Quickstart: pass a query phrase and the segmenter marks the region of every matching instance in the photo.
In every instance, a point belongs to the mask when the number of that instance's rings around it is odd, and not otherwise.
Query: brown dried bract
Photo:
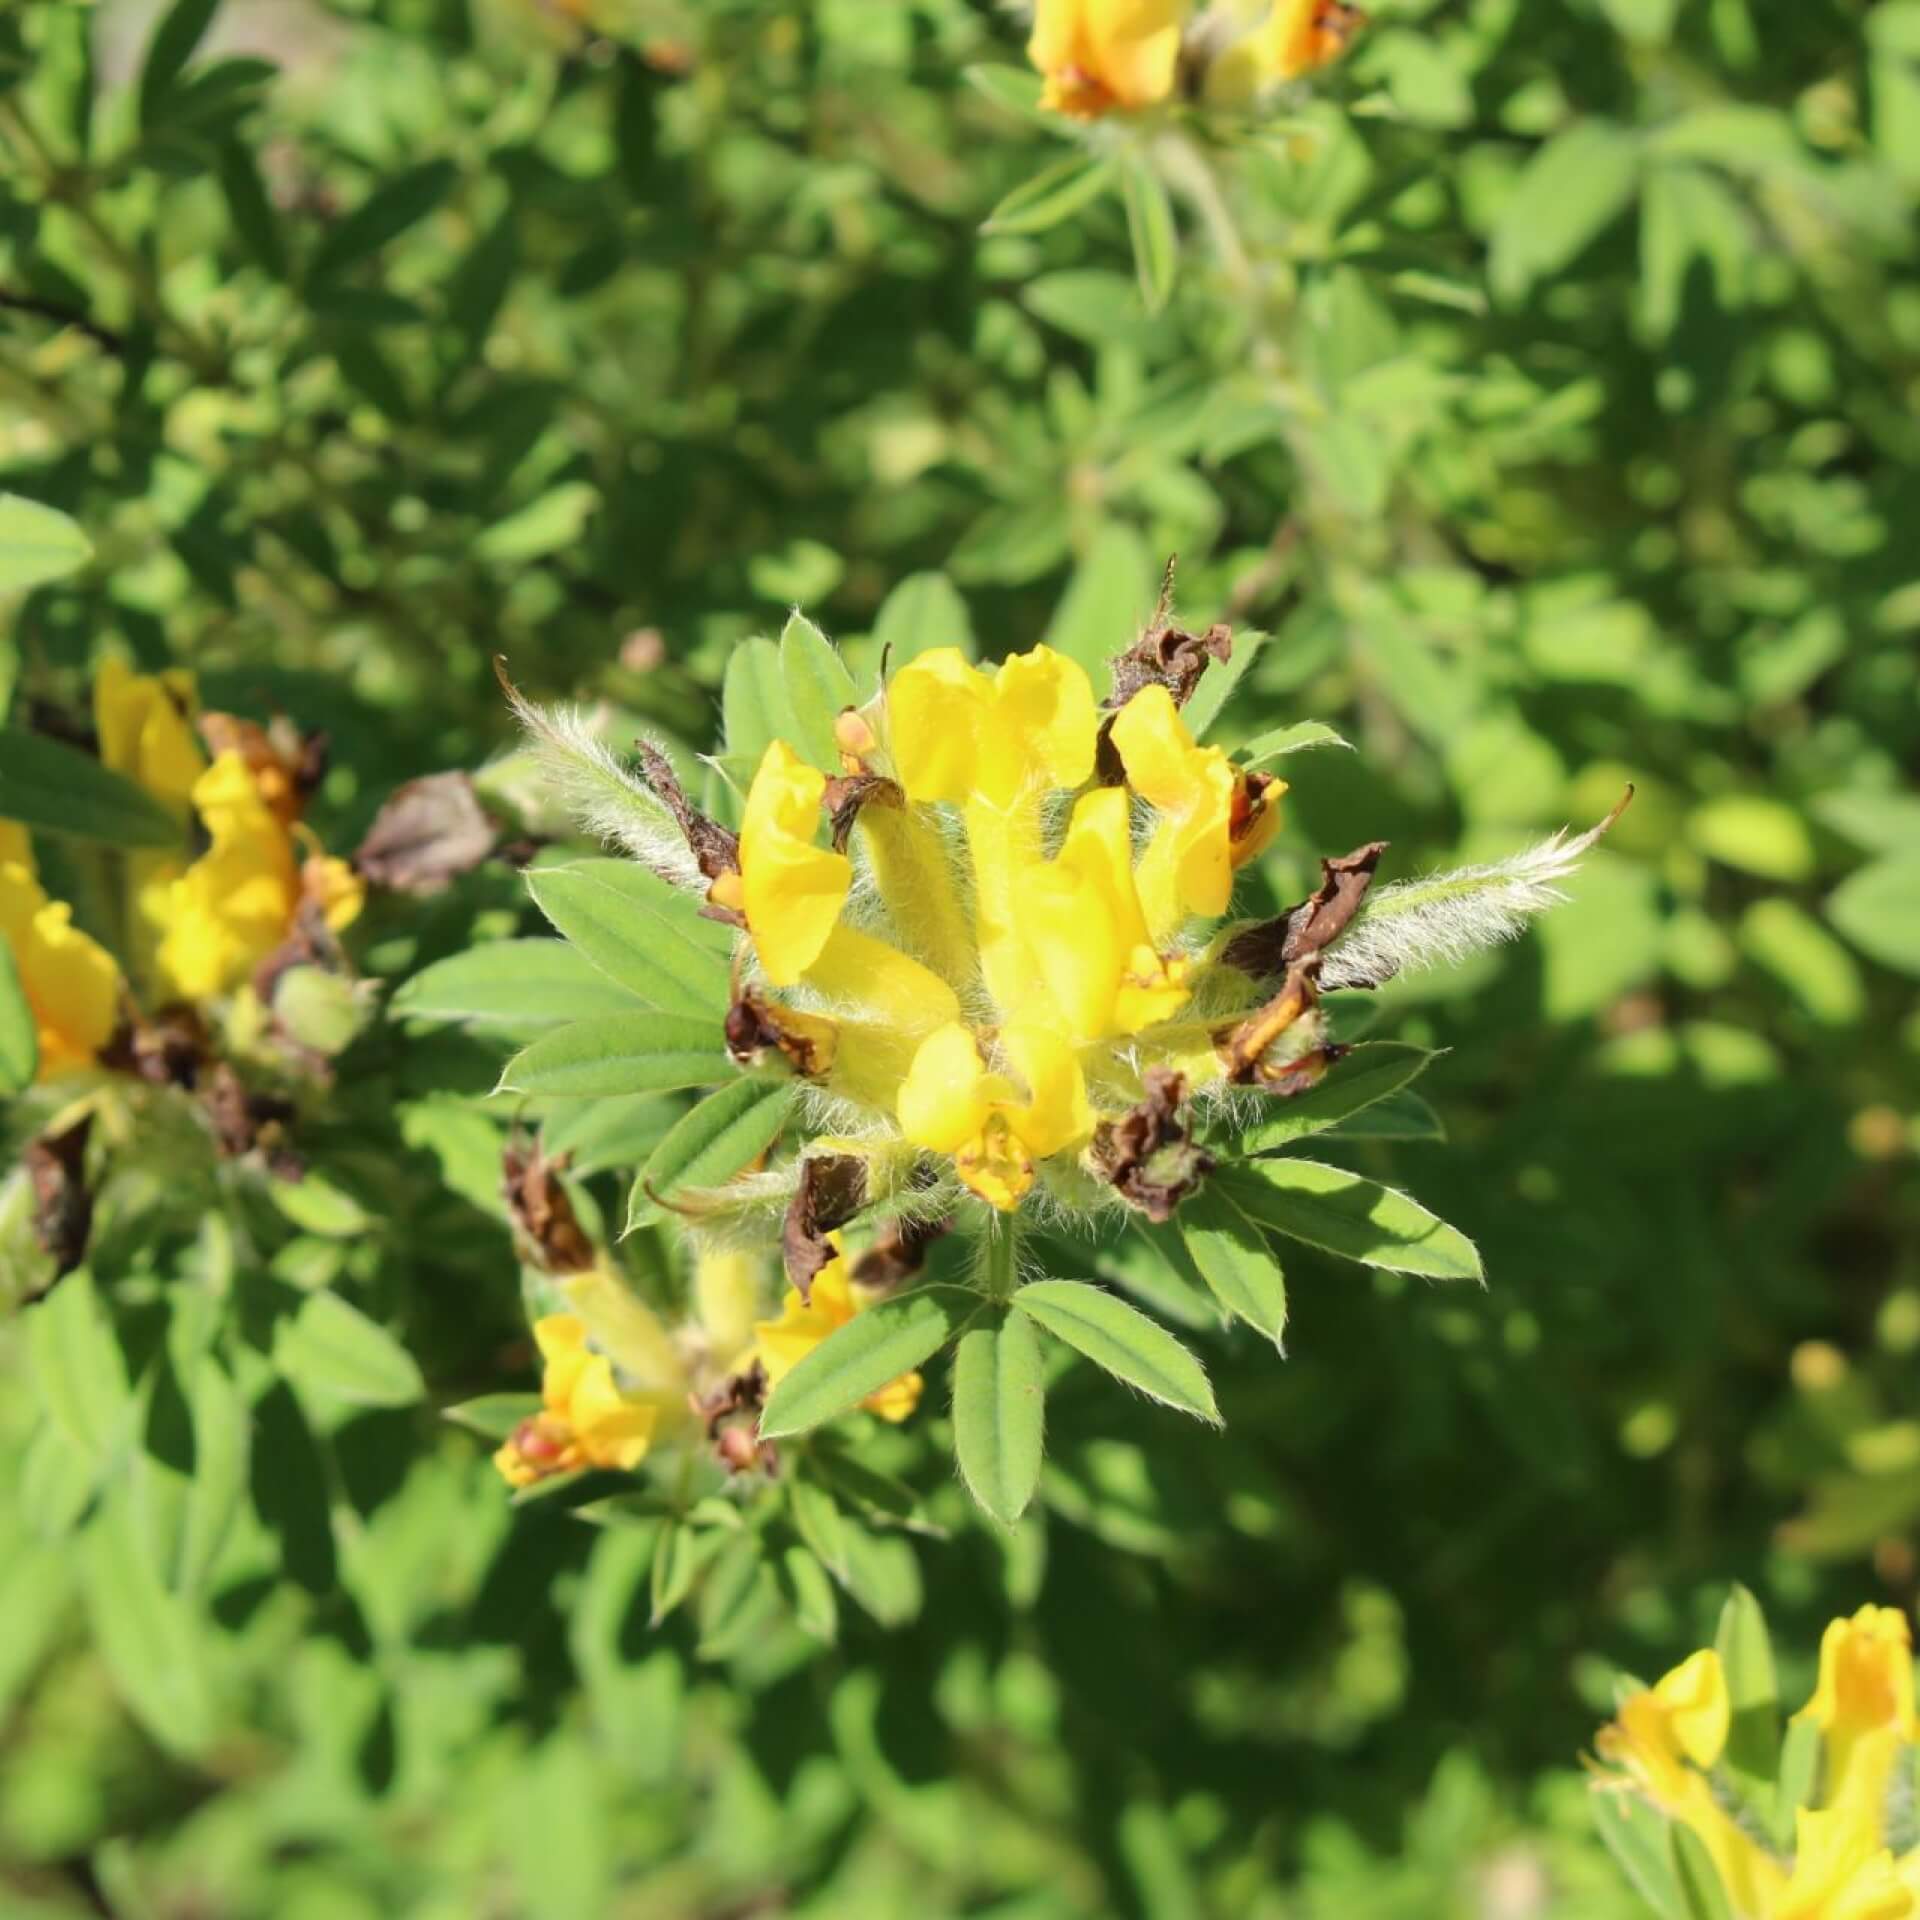
[[[55,1281],[77,1268],[85,1258],[93,1216],[93,1194],[85,1177],[85,1153],[93,1122],[90,1111],[59,1132],[46,1132],[29,1142],[24,1157],[33,1196],[32,1232],[39,1248],[53,1259]]]
[[[347,972],[345,953],[326,918],[325,909],[318,900],[308,895],[299,903],[286,939],[257,965],[252,980],[253,989],[263,1003],[271,1007],[279,980],[287,972],[298,966],[315,966],[329,972]]]
[[[516,1236],[534,1265],[551,1274],[577,1273],[594,1267],[596,1255],[592,1246],[579,1224],[568,1195],[558,1176],[566,1163],[566,1155],[548,1157],[537,1137],[530,1147],[511,1141],[503,1152],[503,1192]]]
[[[1200,634],[1180,628],[1171,617],[1176,559],[1168,559],[1154,616],[1131,648],[1110,660],[1111,687],[1105,706],[1116,711],[1146,685],[1166,686],[1177,707],[1184,706],[1210,662],[1228,663],[1232,653],[1232,629],[1226,623],[1215,623]]]
[[[184,1003],[161,1008],[150,1020],[135,1013],[129,1023],[122,1025],[100,1057],[103,1065],[131,1073],[149,1085],[193,1088],[211,1051],[207,1029],[195,1009]]]
[[[837,1029],[829,1019],[789,1009],[749,986],[739,991],[725,1018],[724,1032],[729,1054],[739,1065],[752,1066],[771,1048],[778,1050],[799,1076],[818,1079],[830,1070],[837,1045]]]
[[[248,1089],[230,1064],[221,1060],[205,1075],[200,1091],[201,1103],[212,1124],[218,1150],[223,1158],[237,1159],[257,1151],[263,1155],[271,1171],[283,1178],[299,1179],[305,1167],[287,1145],[287,1126],[296,1113],[292,1103],[279,1095]]]
[[[703,877],[713,884],[740,872],[738,836],[692,807],[666,755],[644,738],[636,742],[647,786],[674,817]],[[733,911],[722,907],[723,914]]]
[[[1170,1068],[1153,1068],[1143,1077],[1144,1098],[1117,1119],[1102,1123],[1095,1131],[1089,1157],[1095,1170],[1117,1190],[1123,1199],[1158,1223],[1170,1219],[1181,1198],[1193,1191],[1214,1165],[1213,1158],[1193,1142],[1192,1110],[1186,1105],[1186,1078]]]
[[[863,771],[829,778],[823,791],[821,804],[829,819],[833,849],[844,854],[854,825],[862,807],[871,804],[901,807],[906,803],[903,789],[890,779]]]
[[[856,1285],[872,1291],[891,1290],[920,1272],[932,1245],[952,1229],[954,1223],[950,1216],[927,1219],[900,1216],[884,1225],[869,1248],[852,1263],[850,1277]]]
[[[867,1201],[867,1162],[855,1155],[811,1155],[801,1161],[799,1182],[786,1213],[782,1233],[782,1252],[788,1279],[804,1301],[810,1303],[813,1280],[836,1255],[826,1236],[852,1219]]]
[[[408,781],[395,790],[382,806],[352,859],[357,870],[371,883],[419,897],[436,894],[483,863],[494,851],[500,839],[499,825],[482,807],[470,775],[452,770]]]
[[[1264,1089],[1278,1099],[1289,1099],[1309,1091],[1323,1080],[1330,1068],[1350,1052],[1351,1048],[1342,1044],[1329,1043],[1315,1048],[1280,1067],[1263,1070],[1260,1077]]]
[[[1388,842],[1378,841],[1363,846],[1344,856],[1322,860],[1323,883],[1309,899],[1270,921],[1247,927],[1231,938],[1220,956],[1225,964],[1260,978],[1277,978],[1298,962],[1324,952],[1346,929],[1361,905]]]
[[[763,1366],[757,1359],[742,1372],[732,1375],[706,1395],[690,1393],[687,1401],[692,1412],[703,1421],[717,1458],[733,1473],[761,1470],[771,1473],[777,1469],[777,1455],[772,1443],[758,1439],[756,1416],[766,1397],[768,1382]]]
[[[1278,1085],[1294,1062],[1270,1069],[1265,1056],[1279,1038],[1317,1008],[1319,999],[1317,976],[1321,962],[1318,952],[1304,956],[1290,965],[1283,988],[1263,1006],[1226,1031],[1216,1043],[1229,1083]]]

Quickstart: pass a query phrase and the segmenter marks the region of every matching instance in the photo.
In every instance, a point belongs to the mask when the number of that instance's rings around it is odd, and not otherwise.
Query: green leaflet
[[[1294,753],[1322,746],[1336,746],[1352,750],[1352,745],[1333,728],[1321,722],[1306,721],[1264,732],[1234,750],[1234,760],[1243,767],[1253,768]]]
[[[1287,1314],[1286,1288],[1280,1264],[1260,1229],[1217,1184],[1210,1182],[1184,1200],[1174,1217],[1189,1254],[1213,1294],[1228,1311],[1281,1345]]]
[[[1429,1050],[1399,1043],[1377,1042],[1359,1045],[1332,1066],[1318,1085],[1292,1098],[1272,1102],[1269,1116],[1239,1135],[1238,1149],[1241,1154],[1256,1154],[1335,1127],[1413,1081],[1436,1055]]]
[[[1751,1591],[1736,1583],[1722,1608],[1715,1642],[1728,1686],[1731,1714],[1724,1763],[1740,1791],[1764,1821],[1773,1811],[1773,1787],[1780,1761],[1781,1726],[1777,1678],[1764,1616]]]
[[[0,728],[0,818],[17,822],[35,831],[128,848],[183,848],[187,828],[139,786],[106,768],[94,757],[60,741],[16,727]]]
[[[977,651],[968,606],[946,574],[935,571],[915,573],[900,581],[883,601],[876,616],[871,637],[877,655],[886,660],[889,672],[895,671],[927,651],[952,645],[971,660]]]
[[[274,1353],[282,1372],[302,1386],[354,1404],[369,1406],[405,1406],[423,1398],[426,1385],[411,1354],[394,1335],[336,1294],[324,1292],[309,1295],[291,1320],[282,1324]]]
[[[860,1313],[808,1353],[773,1389],[761,1417],[760,1432],[768,1439],[803,1433],[853,1409],[869,1395],[916,1368],[947,1344],[973,1307],[976,1296],[961,1288],[925,1285],[884,1300]]]
[[[582,949],[561,939],[539,936],[486,942],[432,964],[403,982],[387,1003],[393,1017],[457,1024],[509,1038],[529,1039],[572,1021],[630,1010],[644,1003],[597,968]]]
[[[1061,223],[1106,191],[1115,177],[1111,160],[1077,155],[1040,171],[1005,195],[983,222],[983,232],[998,234],[1034,233]]]
[[[796,612],[787,621],[779,646],[781,678],[793,724],[789,744],[816,767],[837,774],[841,765],[833,727],[841,710],[857,702],[852,679],[837,650],[813,623]]]
[[[663,1204],[681,1193],[715,1187],[732,1178],[770,1146],[785,1124],[798,1089],[794,1082],[745,1077],[708,1096],[679,1120],[655,1148],[630,1197],[626,1231],[630,1232],[660,1217]]]
[[[630,861],[599,859],[529,872],[527,884],[542,912],[601,972],[649,1005],[671,1012],[714,1015],[725,1010],[730,992],[728,962],[734,936],[725,926],[702,917],[698,901]]]
[[[657,1012],[615,1013],[575,1022],[539,1038],[512,1059],[502,1074],[501,1089],[532,1095],[579,1097],[664,1092],[712,1084],[731,1070],[720,1020]]]
[[[794,722],[787,695],[780,650],[772,640],[755,637],[735,648],[727,661],[722,700],[726,755],[742,785],[750,781],[767,746],[776,738],[792,738]]]
[[[1014,1295],[1013,1306],[1109,1373],[1157,1401],[1217,1425],[1222,1423],[1204,1369],[1192,1353],[1146,1315],[1096,1286],[1071,1280],[1044,1280],[1027,1283]]]
[[[1040,1346],[1032,1321],[1025,1314],[995,1311],[960,1334],[954,1361],[952,1406],[955,1453],[963,1479],[979,1506],[1004,1525],[1012,1525],[1026,1508],[1037,1485],[1043,1455],[1044,1375]]]
[[[0,493],[0,593],[16,593],[65,576],[85,565],[92,555],[92,545],[76,523],[67,515],[41,503],[12,494]]]
[[[1471,1241],[1402,1192],[1332,1166],[1305,1160],[1283,1158],[1240,1162],[1213,1176],[1259,1225],[1366,1265],[1441,1279],[1484,1279],[1480,1258]]]

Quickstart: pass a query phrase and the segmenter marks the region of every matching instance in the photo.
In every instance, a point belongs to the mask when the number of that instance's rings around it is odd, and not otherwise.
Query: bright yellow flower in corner
[[[1798,1814],[1793,1872],[1769,1920],[1912,1920],[1920,1904],[1913,1890],[1896,1876],[1892,1852],[1880,1841],[1877,1822],[1870,1824],[1841,1809],[1817,1811],[1802,1808]]]
[[[38,879],[27,834],[14,823],[0,822],[0,938],[9,948],[37,1029],[40,1079],[91,1065],[120,1022],[121,983],[113,956],[73,925],[68,904],[49,900]]]
[[[1042,106],[1078,118],[1094,118],[1113,111],[1135,111],[1155,105],[1171,96],[1177,76],[1183,23],[1188,8],[1184,0],[1038,0],[1028,54],[1045,81]]]
[[[660,1399],[622,1390],[607,1355],[592,1350],[586,1322],[574,1314],[553,1314],[538,1320],[532,1330],[544,1362],[541,1411],[521,1423],[493,1457],[498,1472],[516,1489],[550,1476],[592,1467],[632,1471],[647,1455],[663,1411]]]
[[[1824,1736],[1825,1797],[1829,1805],[1852,1805],[1876,1821],[1897,1760],[1920,1733],[1916,1720],[1912,1636],[1905,1614],[1891,1608],[1868,1606],[1830,1623],[1823,1636],[1818,1681],[1814,1695],[1795,1718],[1816,1724]]]
[[[852,1281],[838,1232],[826,1236],[836,1255],[813,1277],[809,1299],[803,1300],[797,1289],[788,1288],[779,1319],[755,1323],[754,1354],[765,1372],[769,1387],[776,1386],[803,1358],[871,1303],[871,1298]],[[895,1379],[864,1399],[863,1406],[889,1422],[902,1422],[916,1409],[923,1387],[923,1378],[916,1370]]]

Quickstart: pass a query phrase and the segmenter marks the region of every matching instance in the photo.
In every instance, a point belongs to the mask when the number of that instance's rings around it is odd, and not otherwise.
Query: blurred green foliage
[[[1328,83],[1214,150],[1179,136],[1154,151],[1180,230],[1164,307],[1145,310],[1118,197],[1037,228],[988,213],[1069,149],[963,68],[1019,63],[1019,21],[968,0],[375,0],[142,7],[29,2],[0,17],[0,487],[71,513],[95,562],[18,600],[0,661],[13,710],[75,705],[100,647],[195,668],[211,697],[330,730],[336,758],[313,817],[344,847],[397,782],[507,745],[491,655],[533,691],[587,697],[704,748],[730,650],[797,603],[867,658],[883,603],[995,654],[1044,636],[1092,665],[1126,641],[1177,551],[1182,612],[1270,630],[1222,734],[1323,717],[1361,748],[1303,757],[1264,885],[1294,899],[1317,851],[1389,835],[1393,873],[1506,851],[1637,786],[1636,803],[1529,943],[1379,995],[1381,1028],[1450,1053],[1422,1083],[1452,1139],[1348,1146],[1361,1170],[1410,1185],[1480,1242],[1491,1288],[1471,1297],[1299,1260],[1292,1360],[1249,1338],[1208,1342],[1226,1440],[1061,1382],[1041,1521],[1001,1538],[936,1489],[937,1538],[893,1534],[883,1627],[847,1608],[831,1651],[787,1632],[734,1644],[694,1610],[648,1627],[650,1534],[507,1505],[478,1445],[431,1409],[503,1382],[520,1319],[486,1049],[378,1031],[319,1144],[329,1169],[238,1235],[188,1196],[161,1232],[141,1210],[2,1344],[0,1885],[20,1916],[951,1915],[1517,1920],[1630,1913],[1567,1770],[1621,1667],[1653,1672],[1705,1637],[1728,1580],[1747,1580],[1791,1643],[1864,1597],[1912,1603],[1920,1496],[1920,1014],[1920,559],[1920,4],[1388,4]],[[359,951],[390,982],[479,935],[532,927],[512,874],[486,870],[426,909],[375,908]]]

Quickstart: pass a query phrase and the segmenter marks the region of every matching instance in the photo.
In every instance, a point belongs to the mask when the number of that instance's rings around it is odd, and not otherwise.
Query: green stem
[[[1001,1304],[1010,1301],[1018,1283],[1017,1251],[1019,1234],[1017,1214],[992,1216],[987,1222],[981,1239],[978,1266],[979,1286],[988,1299]]]

